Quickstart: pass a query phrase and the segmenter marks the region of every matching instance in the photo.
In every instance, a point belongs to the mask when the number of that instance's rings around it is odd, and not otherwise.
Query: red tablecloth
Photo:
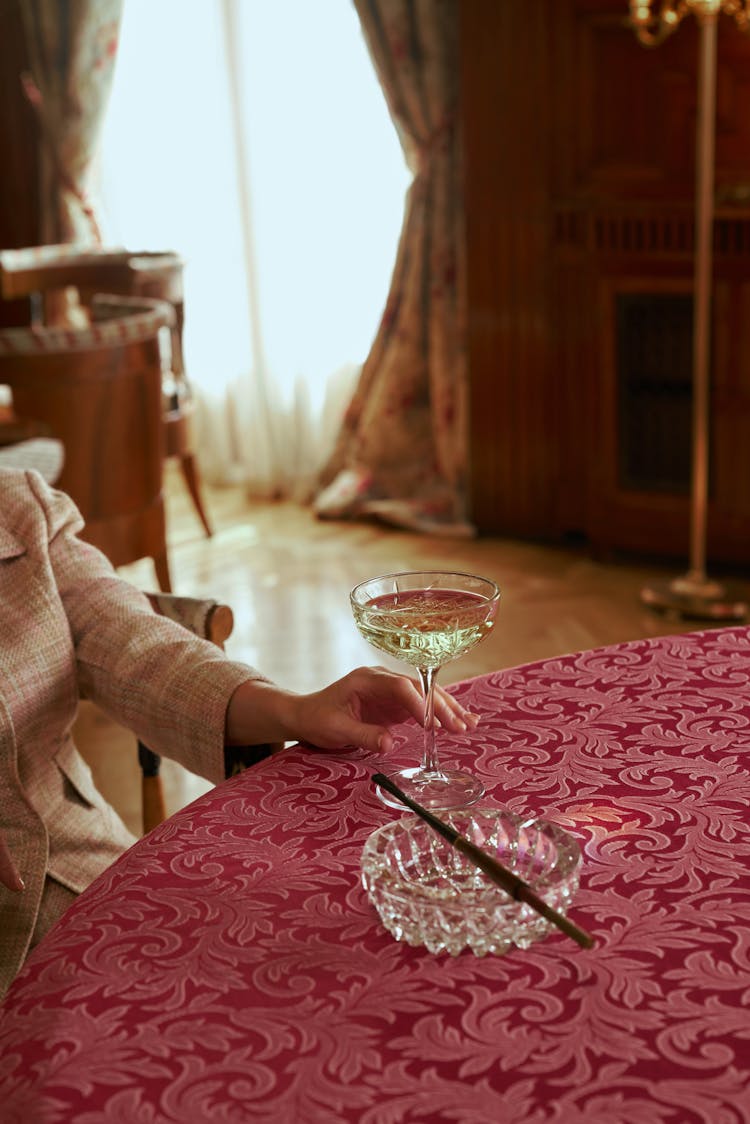
[[[442,737],[445,760],[463,759],[483,776],[496,802],[553,819],[571,831],[584,845],[583,881],[570,916],[596,935],[597,946],[585,952],[557,931],[529,949],[499,957],[439,956],[398,944],[383,930],[360,885],[358,864],[364,840],[392,814],[381,805],[368,778],[378,763],[361,754],[329,756],[292,749],[210,792],[145,838],[90,888],[37,949],[7,996],[0,1018],[0,1119],[6,1124],[140,1124],[260,1121],[383,1124],[399,1121],[649,1124],[733,1124],[750,1118],[750,636],[742,627],[620,645],[501,672],[458,685],[457,694],[484,716],[481,728],[469,737]],[[420,730],[402,726],[393,760],[411,764],[419,755]]]

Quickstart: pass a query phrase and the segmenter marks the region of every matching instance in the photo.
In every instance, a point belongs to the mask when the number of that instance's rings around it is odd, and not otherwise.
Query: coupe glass
[[[361,634],[376,648],[415,667],[419,675],[424,695],[424,753],[421,765],[389,774],[391,779],[409,796],[428,809],[449,809],[470,806],[484,794],[484,786],[478,778],[465,771],[440,766],[435,743],[434,712],[434,692],[437,673],[443,665],[461,656],[486,636],[493,626],[500,594],[495,582],[477,575],[444,571],[411,571],[389,574],[369,579],[352,589],[350,599],[355,622]],[[388,805],[403,810],[403,805],[394,797],[378,788],[379,797]]]

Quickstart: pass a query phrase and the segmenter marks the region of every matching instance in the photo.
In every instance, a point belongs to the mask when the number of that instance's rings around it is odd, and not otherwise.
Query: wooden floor
[[[291,504],[247,502],[241,487],[205,490],[215,533],[207,540],[179,479],[170,465],[167,484],[170,554],[174,593],[214,597],[232,606],[236,626],[226,648],[230,657],[248,662],[284,686],[300,691],[316,690],[359,664],[387,663],[357,634],[349,611],[348,592],[357,582],[375,574],[396,570],[437,567],[476,572],[495,579],[503,592],[495,630],[480,646],[440,673],[444,685],[493,669],[619,641],[691,630],[701,625],[655,615],[640,604],[639,592],[644,585],[676,576],[675,568],[596,562],[584,550],[546,547],[499,538],[455,539],[412,534],[369,523],[318,522],[308,509]],[[77,742],[91,765],[97,783],[134,832],[139,829],[139,778],[132,735],[116,727],[89,704],[83,704],[76,731]],[[207,783],[165,762],[165,783],[169,813],[206,791]],[[146,561],[122,569],[122,575],[146,590],[156,588],[152,565]]]

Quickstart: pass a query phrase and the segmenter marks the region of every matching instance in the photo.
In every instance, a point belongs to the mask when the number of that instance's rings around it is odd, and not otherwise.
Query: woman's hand
[[[25,890],[25,885],[16,867],[6,843],[2,830],[0,830],[0,884],[4,885],[8,890],[19,892]]]
[[[414,680],[381,667],[358,668],[319,692],[298,698],[298,739],[325,749],[360,746],[373,752],[388,752],[393,745],[389,727],[414,716],[421,724],[424,718],[424,700],[421,692]],[[454,732],[463,732],[477,724],[477,717],[470,714],[451,696],[441,688],[435,688],[435,719],[444,727]]]
[[[227,739],[230,744],[258,744],[263,742],[302,741],[324,749],[338,749],[358,745],[372,752],[388,752],[392,746],[391,727],[412,717],[423,723],[424,701],[418,685],[411,678],[380,667],[361,667],[321,690],[310,694],[298,695],[261,681],[249,681],[240,686],[230,700],[227,716]],[[467,711],[442,688],[435,690],[435,719],[445,728],[454,732],[463,732],[476,726],[478,718]]]

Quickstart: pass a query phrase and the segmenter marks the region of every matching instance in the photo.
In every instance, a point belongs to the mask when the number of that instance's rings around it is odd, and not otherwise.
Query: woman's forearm
[[[295,739],[301,735],[295,732],[295,717],[300,697],[265,680],[252,679],[241,684],[232,694],[226,711],[225,739],[228,745],[258,745],[266,743],[277,743]]]

